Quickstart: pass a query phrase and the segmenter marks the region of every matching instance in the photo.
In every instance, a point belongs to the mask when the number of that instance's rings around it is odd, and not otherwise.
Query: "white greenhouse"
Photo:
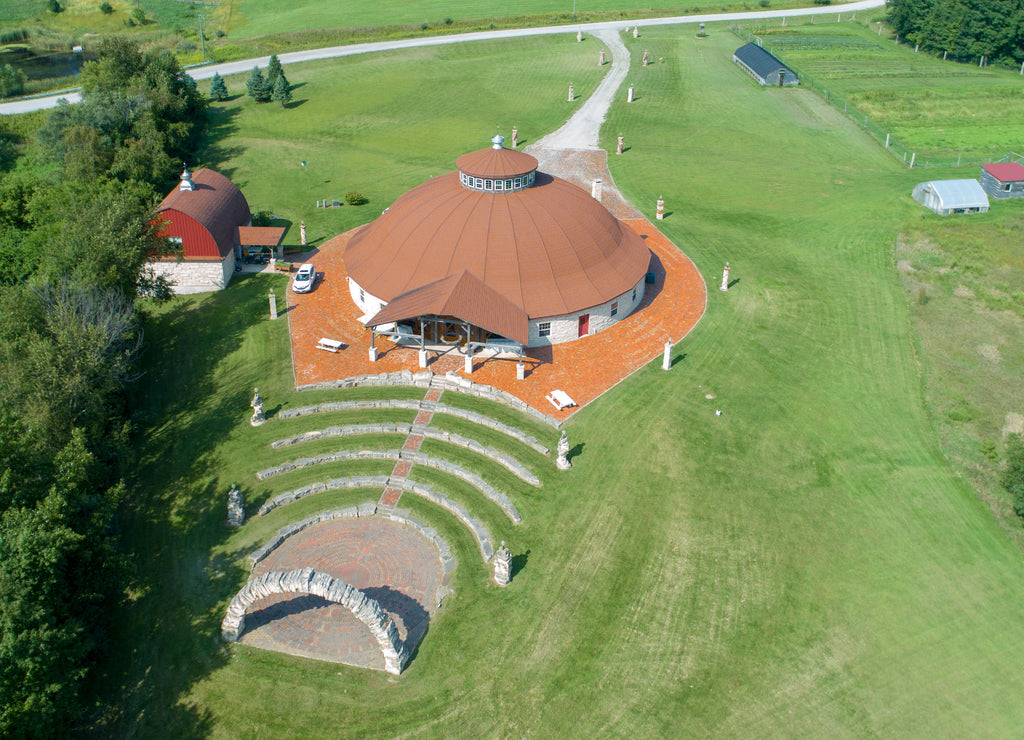
[[[918,202],[940,215],[972,213],[986,213],[989,209],[989,199],[977,179],[963,179],[961,180],[947,180],[923,182],[914,187],[912,196]]]

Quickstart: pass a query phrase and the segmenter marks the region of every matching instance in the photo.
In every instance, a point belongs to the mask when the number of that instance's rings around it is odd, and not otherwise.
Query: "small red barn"
[[[150,263],[156,272],[174,281],[176,293],[193,293],[224,289],[233,275],[241,234],[273,247],[279,246],[285,228],[251,227],[251,214],[248,203],[239,188],[227,178],[212,169],[204,168],[191,173],[186,169],[182,172],[180,185],[165,197],[157,209],[157,215],[165,224],[159,235],[181,246],[181,255],[154,260]]]
[[[980,184],[989,195],[997,199],[1002,199],[1018,197],[1024,197],[1024,166],[1016,162],[984,164],[979,179]]]

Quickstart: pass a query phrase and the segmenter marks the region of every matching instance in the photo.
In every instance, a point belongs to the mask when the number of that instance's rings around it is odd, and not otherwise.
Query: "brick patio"
[[[257,566],[252,575],[310,567],[352,584],[377,601],[394,620],[401,636],[412,652],[426,634],[442,580],[441,566],[436,547],[412,528],[380,517],[337,519],[316,525],[289,538]],[[244,644],[300,656],[383,670],[384,660],[379,646],[365,625],[343,607],[310,595],[278,594],[255,603],[246,618],[246,628],[240,640]]]
[[[558,346],[528,349],[526,380],[517,381],[515,360],[476,359],[471,380],[509,392],[541,412],[562,421],[661,353],[666,339],[677,343],[694,327],[704,313],[707,287],[693,263],[646,219],[625,219],[625,223],[642,235],[655,257],[651,268],[658,278],[648,287],[638,311],[620,323],[597,334]],[[373,364],[368,360],[369,332],[355,320],[360,313],[349,297],[343,253],[353,230],[327,241],[308,261],[313,261],[322,275],[313,292],[299,296],[288,290],[287,298],[296,385],[342,379],[357,375],[419,369],[417,349],[402,348],[378,337],[379,357]],[[465,356],[454,349],[441,356],[433,355],[428,369],[439,375],[452,370],[464,375]],[[556,388],[566,391],[580,406],[557,411],[544,397]],[[320,337],[343,341],[348,347],[336,354],[315,349]]]

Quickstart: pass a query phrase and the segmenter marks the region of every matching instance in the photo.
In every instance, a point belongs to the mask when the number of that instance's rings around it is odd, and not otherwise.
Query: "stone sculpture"
[[[494,564],[494,579],[497,585],[504,587],[508,585],[511,579],[511,569],[512,557],[510,551],[506,548],[504,540],[495,554],[493,562]]]
[[[250,420],[250,424],[255,427],[261,425],[267,420],[263,410],[263,401],[258,392],[258,388],[254,388],[254,397],[250,405],[253,409],[253,414]]]
[[[563,431],[559,440],[557,448],[557,453],[558,455],[556,465],[559,470],[567,470],[573,466],[567,457],[570,447],[569,445],[567,432]]]
[[[227,522],[228,526],[233,527],[240,527],[245,523],[244,496],[234,483],[231,488],[228,493],[228,502],[227,509],[228,513]]]

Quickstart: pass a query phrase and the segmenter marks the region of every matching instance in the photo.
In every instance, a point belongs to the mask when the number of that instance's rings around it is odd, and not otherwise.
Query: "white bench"
[[[336,353],[340,350],[345,348],[346,344],[340,341],[327,338],[320,338],[316,348],[322,350]]]
[[[566,407],[578,405],[576,403],[568,394],[561,390],[554,390],[549,394],[544,397],[559,411]]]

